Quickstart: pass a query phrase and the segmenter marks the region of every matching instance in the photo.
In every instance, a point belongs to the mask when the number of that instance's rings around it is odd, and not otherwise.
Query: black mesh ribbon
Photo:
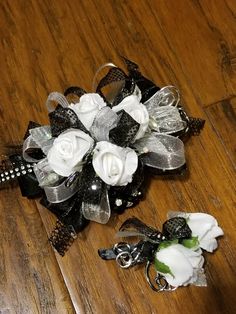
[[[90,222],[82,215],[81,208],[82,200],[78,192],[68,200],[57,204],[49,203],[45,195],[41,200],[41,204],[47,208],[57,216],[58,220],[56,225],[49,238],[50,242],[60,255],[64,256],[65,253],[76,238],[77,233],[81,232],[88,224]]]
[[[74,128],[79,129],[86,133],[88,133],[87,129],[86,129],[73,110],[69,108],[65,108],[59,105],[58,105],[56,109],[53,112],[49,113],[49,117],[51,126],[51,132],[53,137],[57,137],[58,136],[64,131],[70,128]]]
[[[142,94],[142,97],[141,102],[143,103],[145,102],[155,94],[160,88],[150,80],[143,76],[139,70],[139,66],[135,63],[133,61],[126,59],[128,58],[123,57],[123,59],[127,67],[128,73],[129,71],[129,76],[139,88]]]
[[[117,145],[123,147],[129,146],[131,144],[135,137],[139,129],[140,125],[140,124],[135,121],[128,113],[123,110],[119,113],[119,121],[116,127],[110,131],[109,136],[112,141]]]
[[[133,79],[126,75],[124,71],[121,69],[117,67],[112,67],[108,72],[100,81],[97,87],[96,92],[98,93],[105,98],[102,89],[107,86],[113,83],[122,82],[123,82],[122,86],[114,96],[112,100],[112,106],[114,106],[118,104],[126,97],[130,95],[134,92],[135,86]]]

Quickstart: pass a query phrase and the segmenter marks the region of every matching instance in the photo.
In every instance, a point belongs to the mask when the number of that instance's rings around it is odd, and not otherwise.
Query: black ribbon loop
[[[65,108],[59,105],[58,105],[56,109],[52,112],[49,113],[49,117],[51,126],[51,132],[53,137],[57,137],[58,136],[63,132],[68,129],[73,128],[79,129],[86,133],[88,133],[87,129],[85,127],[82,123],[78,118],[76,114],[73,110],[69,108]]]
[[[140,124],[135,121],[126,111],[122,110],[121,110],[119,114],[118,114],[120,118],[118,123],[116,127],[111,130],[109,134],[110,139],[117,145],[122,147],[126,147],[130,145],[133,142],[136,135],[139,129],[140,125]]]

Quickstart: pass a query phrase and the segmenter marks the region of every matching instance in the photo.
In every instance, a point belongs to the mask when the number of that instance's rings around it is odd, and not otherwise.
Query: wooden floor
[[[180,89],[184,106],[190,115],[206,119],[205,129],[199,137],[192,138],[186,145],[189,175],[181,180],[153,178],[146,199],[120,217],[115,217],[105,226],[93,223],[81,234],[65,257],[60,257],[50,246],[46,238],[54,226],[55,218],[36,201],[22,198],[19,189],[0,189],[0,314],[60,313],[236,313],[236,259],[235,156],[236,88],[236,0],[44,0],[1,0],[0,5],[0,135],[1,144],[22,140],[29,119],[47,124],[46,97],[52,91],[63,92],[66,87],[76,85],[90,91],[94,73],[101,64],[111,61],[118,65],[122,65],[119,55],[123,55],[139,64],[142,72],[160,86],[175,85]],[[190,287],[181,288],[174,292],[157,294],[148,287],[141,267],[125,270],[119,269],[114,262],[103,262],[97,255],[97,248],[110,246],[115,242],[114,235],[123,221],[133,215],[156,227],[160,227],[170,209],[209,213],[215,216],[226,233],[219,241],[219,249],[215,254],[207,255],[206,271],[208,282],[208,288]]]

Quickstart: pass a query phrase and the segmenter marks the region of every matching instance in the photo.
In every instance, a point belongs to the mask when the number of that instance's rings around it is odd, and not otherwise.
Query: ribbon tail
[[[80,193],[77,193],[69,199],[63,202],[59,203],[49,203],[45,195],[43,197],[40,202],[40,203],[54,214],[55,214],[58,219],[55,227],[51,233],[49,240],[54,248],[58,251],[59,254],[63,256],[68,249],[76,238],[78,233],[80,232],[88,225],[89,221],[85,219],[81,211],[81,200]]]
[[[151,234],[156,234],[157,231],[143,223],[142,221],[135,217],[134,217],[126,220],[121,226],[119,230],[119,234],[123,234],[121,233],[124,232],[129,236],[132,236],[132,234],[137,233],[134,235],[139,234],[140,234],[144,236],[147,236]]]
[[[74,231],[72,226],[67,226],[63,224],[60,220],[58,220],[54,229],[51,233],[50,238],[49,236],[49,241],[56,250],[61,256],[64,256],[66,251],[67,251],[77,237],[76,232]]]
[[[80,182],[81,182],[82,203],[81,207],[81,211],[86,219],[98,222],[99,223],[106,224],[110,218],[111,212],[107,188],[107,186],[96,174],[93,168],[92,164],[89,164],[85,167],[84,167]]]
[[[103,182],[102,185],[100,192],[99,191],[95,197],[94,198],[94,193],[92,192],[88,189],[85,196],[86,201],[82,202],[82,212],[85,218],[89,220],[95,221],[102,224],[106,224],[109,220],[111,214],[111,210],[109,202],[108,193],[106,185]]]

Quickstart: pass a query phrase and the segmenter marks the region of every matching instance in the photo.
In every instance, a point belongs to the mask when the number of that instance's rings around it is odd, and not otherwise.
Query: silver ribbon
[[[111,213],[110,205],[109,200],[108,193],[107,189],[104,189],[104,190],[101,197],[100,204],[98,205],[82,202],[82,212],[85,218],[102,224],[106,224],[109,220]]]
[[[68,179],[65,179],[62,183],[56,186],[45,186],[44,189],[47,199],[50,203],[59,203],[67,200],[73,196],[78,191],[80,187],[78,183],[77,185],[77,180],[72,184],[69,187],[67,184]]]
[[[143,163],[148,166],[163,170],[172,170],[177,169],[184,165],[185,163],[184,144],[180,139],[170,135],[159,133],[154,132],[150,135],[148,135],[139,140],[134,143],[134,147],[138,152],[140,154],[146,154],[142,156]]]
[[[144,103],[148,111],[150,118],[149,127],[154,130],[160,133],[164,133],[169,134],[178,132],[186,128],[187,124],[184,120],[183,122],[177,107],[178,103],[179,105],[180,97],[178,89],[173,86],[166,86],[157,92],[149,99]]]
[[[54,139],[53,139],[51,134],[51,130],[50,126],[41,126],[43,127],[39,127],[31,129],[29,132],[31,135],[33,139],[40,148],[41,148],[46,156],[49,150],[52,146]]]
[[[180,115],[178,108],[171,106],[167,106],[165,107],[160,107],[156,108],[155,112],[150,116],[149,125],[149,127],[157,132],[162,133],[169,134],[181,131],[187,127],[187,122],[183,121]]]
[[[118,67],[115,64],[111,63],[106,63],[102,65],[101,65],[96,72],[93,78],[92,83],[92,91],[96,92],[97,84],[98,82],[97,81],[98,75],[101,71],[102,70],[107,67]]]
[[[53,112],[55,109],[54,105],[52,104],[55,103],[60,104],[62,107],[67,108],[69,106],[69,102],[68,102],[66,97],[62,94],[57,92],[51,92],[48,97],[46,102],[46,106],[49,112]]]
[[[32,157],[27,154],[27,150],[30,149],[40,148],[38,144],[34,141],[31,135],[27,137],[23,144],[23,158],[28,162],[38,162],[38,159],[36,159]]]
[[[48,126],[43,126],[41,127],[34,128],[30,130],[29,131],[30,135],[26,139],[23,144],[23,158],[28,162],[38,162],[38,159],[33,158],[28,155],[27,150],[30,149],[40,148],[46,154],[47,154],[52,145],[54,140],[51,135],[50,127]]]
[[[177,88],[173,86],[165,86],[154,94],[151,98],[148,99],[144,104],[147,108],[150,113],[152,113],[157,107],[164,106],[176,106],[178,105],[180,100],[180,96],[179,92]]]
[[[44,189],[47,199],[51,203],[59,203],[65,201],[74,195],[79,189],[78,179],[79,175],[75,175],[73,174],[67,178],[64,179],[60,184],[56,185],[62,177],[60,176],[52,170],[48,163],[47,158],[43,159],[34,166],[34,172],[36,176],[40,186]]]
[[[96,116],[90,131],[92,133],[93,137],[95,137],[98,142],[101,141],[109,141],[109,134],[110,130],[114,128],[116,126],[119,119],[118,115],[109,107],[107,106],[101,109]]]
[[[34,172],[36,176],[39,183],[39,186],[42,187],[49,186],[55,184],[61,177],[50,168],[52,167],[49,166],[47,158],[44,158],[36,164],[35,164],[34,168]]]

